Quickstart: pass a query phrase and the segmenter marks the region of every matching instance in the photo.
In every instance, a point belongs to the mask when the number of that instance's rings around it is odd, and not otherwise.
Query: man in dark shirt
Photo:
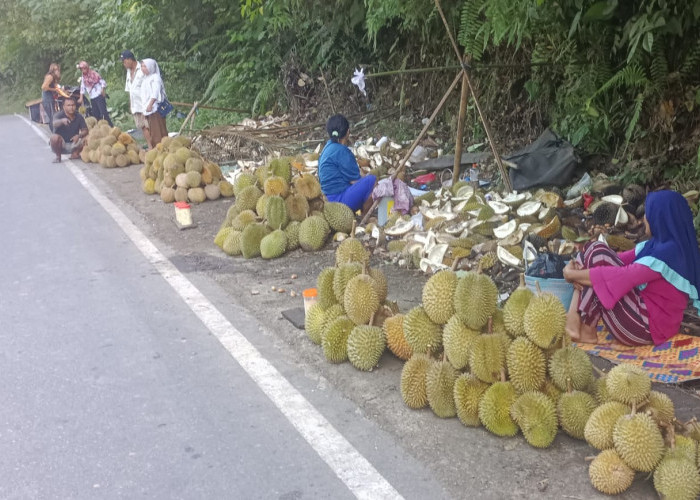
[[[84,146],[84,139],[88,134],[88,129],[83,116],[76,112],[76,103],[74,99],[70,98],[66,98],[64,102],[63,109],[54,115],[53,127],[54,133],[50,139],[50,145],[52,150],[56,155],[54,163],[61,163],[61,154],[70,154],[70,159],[74,159],[78,158]]]

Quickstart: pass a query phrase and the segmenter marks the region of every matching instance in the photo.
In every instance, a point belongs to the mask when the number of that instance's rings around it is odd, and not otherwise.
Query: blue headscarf
[[[635,249],[635,263],[642,264],[662,274],[664,278],[680,291],[686,293],[693,300],[693,304],[700,312],[700,304],[698,292],[700,288],[700,252],[693,223],[693,217],[687,200],[678,192],[667,190],[648,193],[646,200],[645,212],[652,236],[649,240],[639,243]]]

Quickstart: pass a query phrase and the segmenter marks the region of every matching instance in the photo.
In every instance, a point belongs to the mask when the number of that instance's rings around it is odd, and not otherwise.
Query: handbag
[[[157,111],[163,118],[167,117],[168,114],[174,109],[173,105],[169,102],[167,98],[158,104]]]

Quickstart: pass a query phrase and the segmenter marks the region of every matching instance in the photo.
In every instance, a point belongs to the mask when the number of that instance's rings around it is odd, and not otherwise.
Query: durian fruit
[[[169,187],[163,187],[160,194],[161,200],[165,203],[171,203],[175,201],[175,191],[173,188]]]
[[[479,259],[478,263],[482,270],[487,270],[492,268],[498,260],[495,252],[488,252]]]
[[[608,202],[604,202],[599,204],[593,212],[593,218],[594,224],[603,226],[608,225],[614,225],[617,214],[619,209],[618,205]]]
[[[289,191],[289,187],[287,183],[283,178],[276,176],[270,176],[265,180],[264,185],[264,193],[269,196],[275,196],[277,195],[283,198],[287,196]]]
[[[348,263],[337,267],[333,277],[333,291],[338,302],[343,304],[344,300],[345,290],[348,282],[356,276],[362,273],[362,265],[358,263]]]
[[[441,418],[450,418],[456,416],[456,409],[453,395],[455,382],[459,374],[448,361],[444,360],[433,362],[427,371],[426,380],[426,386],[428,402],[435,415]]]
[[[374,287],[378,297],[379,302],[382,303],[386,301],[388,293],[388,283],[386,277],[382,271],[378,269],[369,269],[369,276],[372,278]]]
[[[683,458],[695,462],[697,457],[698,443],[690,437],[679,435],[674,433],[672,447],[666,450],[665,458],[671,456],[675,458]]]
[[[238,194],[235,201],[236,205],[240,211],[249,210],[253,210],[256,208],[256,204],[262,193],[256,186],[247,186],[242,189]]]
[[[314,251],[318,250],[323,246],[330,231],[330,228],[324,218],[319,216],[311,216],[300,223],[299,232],[299,242],[302,249],[306,251]]]
[[[469,364],[471,372],[481,380],[488,383],[491,383],[501,379],[501,375],[506,372],[506,354],[508,350],[508,339],[506,335],[500,334],[481,334],[473,339],[470,344],[470,353]]]
[[[443,328],[443,344],[445,353],[449,361],[455,369],[460,370],[466,369],[469,364],[472,340],[479,336],[479,332],[471,329],[464,325],[456,315],[453,315]]]
[[[384,322],[382,327],[387,341],[387,346],[392,353],[402,360],[406,361],[413,355],[413,351],[411,347],[408,343],[405,338],[403,326],[404,318],[404,314],[395,314],[395,315],[388,317]]]
[[[341,242],[337,249],[335,254],[336,262],[336,267],[349,262],[358,262],[364,265],[369,264],[370,255],[368,250],[365,249],[361,241],[356,238],[347,238]]]
[[[311,306],[306,313],[305,320],[305,330],[310,340],[316,344],[320,344],[322,340],[322,336],[325,320],[325,310],[317,303]]]
[[[630,413],[631,409],[627,406],[621,403],[612,401],[601,405],[592,412],[584,428],[584,436],[589,445],[599,450],[603,450],[613,448],[614,444],[613,439],[613,430],[617,422],[621,417]]]
[[[479,419],[484,427],[494,434],[503,437],[511,437],[516,435],[518,431],[518,426],[513,420],[510,413],[510,408],[517,398],[517,394],[511,383],[501,381],[493,384],[484,392],[479,403]]]
[[[511,416],[521,430],[527,442],[532,446],[539,448],[545,448],[550,446],[556,436],[558,424],[555,405],[550,398],[540,392],[530,391],[521,395],[516,399],[511,408]]]
[[[347,316],[358,325],[364,325],[368,324],[380,305],[372,278],[365,274],[361,274],[348,281],[344,294],[344,298],[343,303]]]
[[[287,239],[286,234],[282,229],[278,229],[263,237],[260,243],[260,249],[261,257],[265,259],[270,259],[279,257],[285,253],[287,245]]]
[[[186,160],[185,165],[185,172],[195,171],[201,174],[203,169],[203,161],[199,158],[195,157],[191,157]]]
[[[404,318],[403,328],[406,340],[415,353],[434,353],[438,351],[442,345],[442,332],[440,326],[431,321],[421,306],[417,306],[408,311]]]
[[[542,393],[546,395],[557,405],[561,397],[562,391],[548,378],[546,378],[543,385],[541,389],[540,389]]]
[[[642,406],[640,410],[649,413],[656,422],[660,424],[668,424],[675,418],[675,411],[674,404],[670,397],[661,392],[652,390],[649,394],[647,403]]]
[[[155,190],[155,182],[153,179],[147,178],[143,183],[142,188],[145,194],[154,194]]]
[[[639,367],[629,364],[621,364],[612,368],[606,376],[606,386],[611,399],[630,405],[637,405],[645,401],[649,396],[651,389],[651,381],[647,373]]]
[[[357,325],[351,332],[348,338],[347,347],[348,358],[352,364],[356,368],[363,371],[371,371],[378,363],[385,349],[386,345],[384,335],[381,328],[367,325]]]
[[[223,180],[218,183],[218,186],[222,197],[228,198],[234,196],[233,185],[227,181]]]
[[[454,304],[455,312],[462,322],[471,329],[478,330],[485,326],[496,309],[497,304],[498,292],[496,286],[488,276],[472,272],[468,272],[465,276],[458,280],[454,296]]]
[[[506,330],[508,334],[514,337],[525,335],[524,324],[524,314],[534,294],[525,286],[524,275],[520,275],[520,285],[510,296],[507,300],[503,308],[503,317]]]
[[[274,196],[268,196],[265,207],[265,218],[266,216],[268,226],[274,229],[284,229],[288,222],[288,218],[286,204],[282,197],[276,195]]]
[[[593,390],[597,403],[600,405],[610,401],[612,401],[607,390],[607,375],[603,375],[595,380]]]
[[[128,166],[130,163],[128,156],[125,154],[117,154],[119,155],[114,155],[115,161],[116,166],[122,168]]]
[[[525,337],[518,337],[511,342],[506,355],[506,362],[510,380],[517,391],[521,393],[540,390],[545,380],[547,372],[546,357],[542,350]]]
[[[641,413],[630,415],[624,415],[616,423],[613,430],[613,441],[615,449],[626,464],[633,469],[642,472],[651,472],[660,462],[664,453],[664,441],[661,433],[656,423],[649,415]]]
[[[463,425],[470,427],[476,427],[480,426],[479,413],[479,403],[485,391],[488,389],[489,385],[471,374],[466,373],[459,376],[455,382],[454,387],[454,399],[458,418]]]
[[[266,194],[262,194],[258,199],[255,207],[255,211],[259,217],[265,219],[266,217],[266,213],[267,201],[270,197]]]
[[[222,227],[218,232],[214,239],[214,244],[220,248],[224,247],[223,246],[223,243],[226,238],[233,230],[231,227]]]
[[[345,312],[340,304],[336,304],[325,310],[324,321],[321,330],[321,342],[331,324],[337,319],[343,316],[345,316]]]
[[[287,250],[288,252],[299,248],[299,229],[300,223],[296,221],[291,221],[284,230],[287,236]]]
[[[497,333],[507,335],[507,332],[505,327],[503,315],[503,311],[501,308],[497,308],[494,312],[491,318],[491,327],[492,333]]]
[[[592,460],[589,466],[589,477],[593,486],[599,491],[608,495],[617,495],[627,490],[631,485],[635,476],[635,472],[628,466],[627,466],[614,449],[607,449],[602,451]]]
[[[219,198],[221,194],[218,185],[214,184],[208,184],[203,187],[207,200],[215,200]]]
[[[201,203],[207,200],[206,195],[203,188],[199,187],[194,187],[189,189],[187,195],[189,200],[193,203]]]
[[[335,202],[327,202],[324,204],[323,213],[325,218],[332,229],[337,232],[350,233],[355,219],[354,214],[350,208],[343,203]]]
[[[685,458],[680,458],[671,456],[667,456],[660,463],[656,469],[653,477],[654,487],[662,499],[687,500],[695,500],[700,494],[700,473],[695,463]]]
[[[454,271],[448,270],[444,270],[437,273],[432,276],[423,287],[422,296],[422,304],[428,317],[436,324],[445,325],[454,314],[454,294],[457,284],[458,278]]]
[[[321,196],[321,187],[319,182],[314,175],[307,174],[294,178],[293,182],[295,190],[295,192],[303,196],[308,200],[312,200]]]
[[[271,174],[283,178],[288,184],[291,182],[291,178],[292,174],[290,160],[288,157],[283,157],[277,158],[271,160],[268,168]]]
[[[593,370],[591,361],[586,352],[573,346],[568,346],[564,348],[556,350],[552,356],[549,363],[549,374],[554,383],[563,391],[574,390],[579,390],[583,391],[587,389],[593,380]]]
[[[200,186],[202,182],[201,173],[194,171],[190,171],[185,174],[187,181],[187,187],[191,188],[195,188]]]
[[[336,363],[340,363],[348,360],[347,349],[347,340],[355,325],[347,316],[340,316],[328,325],[322,336],[322,344],[324,355],[329,362]]]
[[[401,395],[404,402],[409,408],[416,409],[422,408],[428,405],[427,389],[426,384],[427,372],[432,363],[430,359],[426,354],[416,353],[404,364],[401,374],[400,389]]]
[[[242,232],[238,231],[232,230],[229,234],[225,239],[222,245],[222,249],[227,255],[232,256],[236,256],[241,255],[242,250],[241,249]]]
[[[558,401],[557,410],[560,424],[563,430],[573,438],[584,440],[584,428],[592,412],[597,408],[597,404],[594,398],[590,394],[580,391],[573,391],[562,394]]]
[[[182,202],[183,202],[187,201],[188,197],[188,189],[183,187],[177,187],[175,190],[175,201]]]
[[[536,295],[532,297],[525,311],[523,321],[523,325],[525,332],[529,339],[535,343],[538,347],[545,349],[552,347],[562,336],[565,330],[566,318],[566,311],[562,303],[554,294],[544,292]]]
[[[245,227],[242,233],[241,242],[241,249],[243,257],[247,259],[257,257],[261,255],[260,250],[260,244],[262,240],[270,231],[264,224],[254,223]]]
[[[333,280],[335,272],[335,268],[331,267],[327,267],[322,270],[317,278],[317,294],[318,292],[317,302],[325,309],[339,302],[338,301],[333,290]]]
[[[245,210],[238,213],[232,221],[230,226],[235,230],[243,231],[245,227],[257,221],[257,217],[255,213],[251,210]]]
[[[309,210],[309,205],[307,199],[301,195],[297,194],[290,194],[285,200],[288,215],[290,220],[295,221],[303,221],[308,216]]]

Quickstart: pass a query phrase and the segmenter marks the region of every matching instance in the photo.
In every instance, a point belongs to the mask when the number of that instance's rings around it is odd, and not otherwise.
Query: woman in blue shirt
[[[372,203],[371,194],[376,184],[377,180],[374,175],[361,176],[359,166],[354,156],[348,147],[349,139],[349,122],[343,115],[338,114],[331,117],[327,122],[326,129],[330,137],[319,158],[319,177],[323,193],[329,201],[344,203],[354,211],[362,209],[363,213],[369,210]]]

